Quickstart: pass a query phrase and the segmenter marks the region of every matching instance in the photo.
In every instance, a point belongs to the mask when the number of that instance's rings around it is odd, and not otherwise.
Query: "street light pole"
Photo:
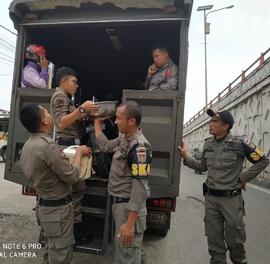
[[[207,71],[207,48],[206,35],[210,33],[210,24],[207,23],[207,16],[211,13],[219,11],[225,9],[229,9],[235,6],[232,5],[211,11],[207,13],[205,12],[208,10],[212,9],[213,7],[213,5],[207,5],[205,6],[199,6],[197,10],[198,11],[204,11],[204,51],[205,59],[204,57],[205,63],[205,105],[207,108],[208,102],[208,90]]]
[[[204,12],[204,51],[205,59],[204,57],[205,63],[205,106],[207,106],[208,102],[208,91],[207,74],[207,49],[206,34],[207,34],[206,29],[207,23],[206,18],[207,20],[206,11],[205,9]]]

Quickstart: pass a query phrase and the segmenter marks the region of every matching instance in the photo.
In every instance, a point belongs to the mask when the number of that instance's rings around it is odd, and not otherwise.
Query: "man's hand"
[[[40,56],[40,67],[46,69],[48,68],[48,60],[44,57]]]
[[[242,189],[245,191],[246,191],[246,182],[242,180],[240,180],[241,188]]]
[[[180,156],[184,159],[186,159],[188,155],[188,150],[187,146],[183,141],[182,144],[179,145],[178,148]]]
[[[82,120],[86,119],[87,115],[86,113],[81,113],[78,111],[79,114],[77,120]]]
[[[82,156],[88,155],[89,157],[92,153],[92,152],[91,148],[90,148],[85,145],[81,145],[83,146],[79,146],[76,150],[76,153],[80,153],[78,154]]]
[[[86,146],[87,145],[83,145],[78,147],[77,146],[73,162],[73,166],[74,165],[78,167],[80,167],[81,163],[82,157],[86,155],[90,156],[92,152],[91,150],[92,149]]]
[[[153,64],[149,66],[148,71],[148,76],[152,76],[156,73],[157,69],[156,65],[153,63]]]
[[[98,110],[100,106],[97,104],[96,105],[93,101],[87,100],[89,101],[85,101],[81,106],[83,108],[88,112],[96,112]]]
[[[119,233],[117,237],[119,238],[120,242],[123,246],[130,246],[133,240],[134,236],[134,225],[129,225],[126,223],[124,223],[120,228],[120,229]]]

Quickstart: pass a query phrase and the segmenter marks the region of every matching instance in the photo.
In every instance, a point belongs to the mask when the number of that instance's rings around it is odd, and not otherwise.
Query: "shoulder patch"
[[[171,79],[173,76],[173,71],[172,67],[169,67],[166,71],[166,73],[165,74],[168,79]]]
[[[51,101],[54,105],[60,106],[64,106],[63,105],[67,104],[67,100],[66,96],[64,92],[60,90],[57,90],[53,95]]]
[[[244,152],[246,157],[251,163],[255,163],[261,160],[264,156],[264,155],[263,151],[258,148],[248,137],[245,137],[243,141],[242,142],[244,148]]]
[[[55,101],[58,106],[64,106],[64,99],[60,98],[57,98]]]
[[[144,147],[139,146],[139,147],[136,148],[136,152],[137,158],[139,163],[145,163],[147,158],[147,149]]]
[[[131,153],[129,153],[128,161],[131,171],[133,177],[138,178],[147,178],[150,174],[151,154],[149,149],[145,146],[138,144],[133,150]]]

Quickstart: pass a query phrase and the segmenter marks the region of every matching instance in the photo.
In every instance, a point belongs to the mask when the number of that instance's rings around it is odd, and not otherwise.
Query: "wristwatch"
[[[87,111],[82,107],[80,105],[79,110],[80,113],[85,113]]]

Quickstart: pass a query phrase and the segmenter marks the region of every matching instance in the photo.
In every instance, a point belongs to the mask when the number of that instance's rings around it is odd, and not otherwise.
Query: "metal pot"
[[[97,112],[93,113],[90,113],[90,116],[97,117],[105,117],[110,116],[110,117],[115,115],[116,107],[118,102],[116,101],[103,101],[99,102],[96,102],[96,104],[100,106]]]

